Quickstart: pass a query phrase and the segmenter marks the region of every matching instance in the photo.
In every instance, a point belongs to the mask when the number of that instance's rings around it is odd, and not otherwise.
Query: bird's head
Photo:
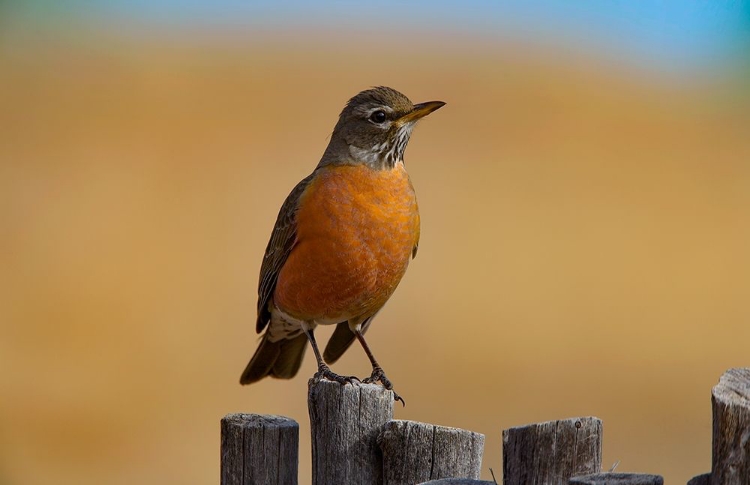
[[[332,163],[351,163],[366,164],[378,169],[392,168],[398,162],[403,160],[404,153],[412,131],[417,121],[446,104],[441,101],[432,101],[414,105],[405,95],[391,88],[385,87],[377,87],[362,92],[351,98],[342,111],[335,127],[328,147],[321,161],[321,165]]]

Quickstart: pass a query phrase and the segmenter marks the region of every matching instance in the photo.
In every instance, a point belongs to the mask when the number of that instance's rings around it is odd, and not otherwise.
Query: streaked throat
[[[391,169],[395,167],[397,163],[403,162],[405,150],[410,138],[413,129],[414,123],[405,123],[404,125],[397,127],[395,132],[387,138],[385,142],[377,144],[368,148],[362,148],[354,146],[349,147],[350,153],[355,159],[377,169]]]

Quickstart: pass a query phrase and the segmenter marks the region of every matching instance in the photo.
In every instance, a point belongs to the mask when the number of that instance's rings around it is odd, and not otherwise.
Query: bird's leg
[[[358,378],[354,376],[341,376],[333,372],[323,360],[317,345],[314,335],[314,330],[307,325],[303,325],[303,329],[313,349],[317,361],[318,371],[314,374],[313,378],[317,381],[323,378],[343,384],[359,382]]]
[[[373,369],[371,376],[363,381],[365,383],[369,383],[380,382],[385,389],[392,391],[394,395],[394,399],[401,402],[403,406],[405,406],[405,402],[403,398],[396,393],[393,389],[393,385],[386,376],[382,368],[378,363],[366,342],[361,331],[357,330],[354,333],[365,351],[372,365]]]

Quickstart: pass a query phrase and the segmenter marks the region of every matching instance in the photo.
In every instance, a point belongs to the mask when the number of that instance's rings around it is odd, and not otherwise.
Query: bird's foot
[[[318,371],[314,374],[313,379],[320,381],[321,379],[325,379],[333,381],[343,385],[348,384],[352,384],[362,382],[355,376],[342,376],[335,373],[326,365],[324,364],[319,367]]]
[[[390,380],[386,376],[382,368],[378,366],[373,368],[372,375],[361,382],[367,383],[371,383],[380,382],[385,389],[392,391],[394,396],[394,400],[399,401],[405,406],[405,402],[403,398],[393,390],[393,386]]]

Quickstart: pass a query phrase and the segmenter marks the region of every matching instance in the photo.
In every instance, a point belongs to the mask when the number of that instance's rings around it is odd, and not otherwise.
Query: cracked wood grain
[[[746,485],[750,483],[750,368],[733,368],[725,372],[718,383],[712,390],[713,433],[712,446],[712,469],[710,477],[710,485]]]
[[[463,483],[469,483],[466,479],[478,479],[480,475],[484,443],[484,435],[466,430],[411,421],[395,420],[384,424],[378,442],[383,453],[384,485],[410,485],[443,478],[465,479]]]
[[[556,421],[552,421],[507,429],[503,431],[503,484],[508,485],[566,485],[571,477],[601,472],[602,448],[602,422],[596,417],[583,417]]]
[[[221,419],[221,476],[220,481],[222,485],[296,485],[298,477],[298,457],[299,427],[296,421],[282,416],[250,414],[230,414]]]
[[[318,381],[310,379],[309,384],[308,403],[311,426],[312,444],[312,485],[344,484],[353,483],[365,485],[382,483],[382,457],[376,441],[380,428],[393,417],[393,393],[376,384],[348,384],[344,385],[323,379]]]

